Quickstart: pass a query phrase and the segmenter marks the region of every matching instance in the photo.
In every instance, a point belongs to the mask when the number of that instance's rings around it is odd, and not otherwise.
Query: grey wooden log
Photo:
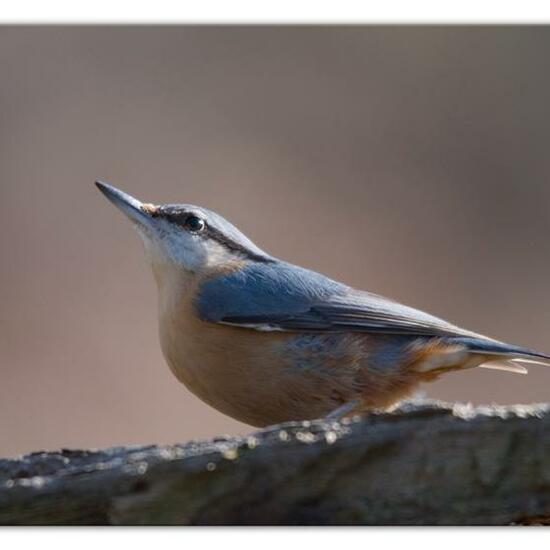
[[[276,426],[239,438],[225,437],[170,446],[122,447],[98,451],[74,450],[34,453],[21,458],[0,460],[0,524],[70,524],[303,525],[348,524],[393,525],[489,525],[546,523],[550,522],[550,405],[475,408],[434,402],[409,402],[392,412],[338,422],[294,422]]]

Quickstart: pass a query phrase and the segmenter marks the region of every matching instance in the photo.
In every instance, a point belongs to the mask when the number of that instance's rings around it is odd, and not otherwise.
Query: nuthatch
[[[458,327],[436,317],[377,295],[355,289],[320,274],[275,258],[263,251],[220,215],[201,207],[183,204],[156,205],[143,203],[106,183],[96,182],[105,196],[127,215],[139,231],[158,286],[160,335],[162,351],[174,375],[202,400],[227,415],[254,426],[263,426],[284,421],[344,416],[389,407],[412,392],[420,383],[433,380],[443,373],[477,367],[526,372],[521,363],[549,363],[550,356],[525,348],[510,345]]]

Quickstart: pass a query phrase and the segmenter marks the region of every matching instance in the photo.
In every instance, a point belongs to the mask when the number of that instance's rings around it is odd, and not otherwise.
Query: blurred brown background
[[[550,29],[545,27],[217,27],[0,27],[0,153],[1,233],[0,456],[51,448],[177,441],[251,430],[201,403],[173,378],[161,356],[157,336],[155,287],[132,226],[94,189],[93,179],[102,178],[150,202],[194,202],[221,212],[269,252],[362,288],[385,294],[487,335],[550,352],[550,106]],[[550,400],[550,369],[533,366],[528,377],[482,370],[450,375],[425,389],[428,395],[450,400],[509,403]]]

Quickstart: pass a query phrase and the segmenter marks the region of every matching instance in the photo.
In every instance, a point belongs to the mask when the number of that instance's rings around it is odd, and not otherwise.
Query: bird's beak
[[[106,183],[99,181],[95,181],[96,185],[103,194],[118,208],[129,217],[131,221],[143,227],[151,228],[153,221],[151,214],[155,207],[151,205],[146,205],[130,195]]]

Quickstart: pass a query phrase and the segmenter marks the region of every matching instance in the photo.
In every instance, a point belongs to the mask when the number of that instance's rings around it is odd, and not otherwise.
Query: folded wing
[[[357,290],[334,281],[320,274],[283,262],[251,263],[239,270],[207,281],[203,284],[198,302],[199,315],[207,321],[244,327],[262,331],[340,332],[358,332],[408,335],[414,337],[441,337],[466,346],[472,351],[478,351],[500,357],[539,357],[547,359],[546,355],[525,348],[509,345],[461,328],[429,314],[374,294]]]

